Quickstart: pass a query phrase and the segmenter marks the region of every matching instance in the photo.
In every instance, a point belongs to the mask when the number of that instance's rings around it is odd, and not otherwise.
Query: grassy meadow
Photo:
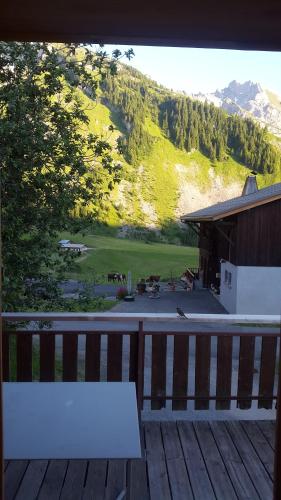
[[[76,259],[73,270],[69,272],[67,278],[89,281],[94,280],[96,275],[101,278],[111,272],[118,272],[127,274],[130,270],[132,273],[132,280],[136,281],[151,274],[160,275],[163,280],[178,276],[184,271],[187,266],[192,267],[198,267],[198,249],[193,247],[171,245],[167,244],[153,243],[148,243],[125,239],[96,235],[88,235],[84,236],[80,233],[73,235],[65,232],[60,235],[60,239],[69,239],[74,242],[79,243],[83,243],[91,249]]]

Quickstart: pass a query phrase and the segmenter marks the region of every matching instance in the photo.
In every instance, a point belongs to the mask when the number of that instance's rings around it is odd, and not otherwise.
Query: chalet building
[[[229,313],[244,314],[280,314],[281,310],[281,182],[266,188],[258,189],[255,176],[251,175],[247,179],[241,196],[222,202],[183,216],[181,220],[191,226],[197,233],[199,238],[200,262],[200,274],[204,287],[213,287],[218,290],[221,303]]]
[[[81,244],[71,243],[70,240],[60,240],[59,243],[60,247],[65,250],[68,250],[73,252],[82,253],[88,250],[88,248],[83,244]]]
[[[62,246],[70,243],[70,240],[64,239],[59,241],[59,245]]]

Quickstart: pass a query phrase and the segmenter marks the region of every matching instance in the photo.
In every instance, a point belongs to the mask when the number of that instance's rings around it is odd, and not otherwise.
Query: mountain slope
[[[173,145],[164,135],[159,127],[147,118],[145,125],[145,129],[154,140],[149,154],[142,159],[137,166],[130,165],[124,158],[115,153],[116,157],[121,160],[123,168],[123,178],[120,184],[116,186],[107,205],[104,217],[104,221],[114,225],[131,224],[155,228],[160,226],[168,220],[178,218],[182,214],[240,194],[246,177],[249,171],[245,166],[241,165],[231,158],[214,164],[208,158],[198,151],[188,152],[181,150]],[[109,108],[100,103],[87,111],[90,118],[89,127],[115,143],[118,137],[122,137],[122,131],[118,128]],[[108,131],[110,125],[115,125],[115,132],[110,135]]]
[[[126,127],[127,132],[121,141],[128,161],[133,164],[137,164],[143,157],[149,154],[153,143],[151,135],[146,132],[144,125],[147,116],[160,127],[165,136],[177,147],[188,152],[198,150],[213,161],[223,161],[230,156],[251,169],[263,174],[272,174],[279,170],[281,162],[280,151],[271,143],[267,130],[262,128],[251,119],[230,115],[211,104],[192,99],[182,94],[178,94],[159,86],[136,70],[122,65],[118,77],[108,78],[103,86],[103,102],[112,109],[118,112],[121,120]]]
[[[255,154],[259,153],[259,159],[261,166],[257,181],[260,187],[280,180],[280,156],[269,143],[265,132],[248,120],[230,118],[224,111],[216,111],[214,106],[208,106],[192,101],[181,95],[165,89],[135,70],[122,65],[118,76],[107,81],[102,90],[98,104],[93,103],[89,97],[81,91],[81,98],[89,116],[89,128],[92,132],[100,134],[111,142],[114,147],[118,144],[124,148],[122,156],[115,147],[114,155],[122,164],[122,180],[114,189],[109,199],[104,200],[101,221],[115,227],[123,227],[123,234],[135,227],[149,228],[159,231],[178,224],[180,215],[241,194],[242,188],[246,177],[249,173],[247,166],[236,159],[252,145]],[[197,148],[191,147],[187,140],[194,131],[197,133]],[[262,157],[265,153],[269,154],[268,163],[262,163]],[[253,165],[254,157],[249,157],[249,166]],[[237,147],[230,142],[236,136]],[[203,145],[210,140],[210,150]],[[110,132],[110,127],[114,125],[114,131]]]

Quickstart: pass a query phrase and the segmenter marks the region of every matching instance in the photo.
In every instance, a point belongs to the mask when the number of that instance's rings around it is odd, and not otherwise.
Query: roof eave
[[[200,222],[210,222],[214,220],[213,217],[188,217],[182,216],[180,220],[184,223],[193,222],[199,223]]]
[[[218,220],[223,219],[232,215],[249,210],[253,208],[267,204],[277,200],[281,198],[281,194],[280,193],[276,195],[266,199],[256,201],[253,203],[249,203],[241,207],[237,207],[231,210],[224,212],[219,213],[212,216],[207,217],[201,216],[188,216],[188,215],[181,217],[181,221],[185,223],[190,222],[214,222]]]

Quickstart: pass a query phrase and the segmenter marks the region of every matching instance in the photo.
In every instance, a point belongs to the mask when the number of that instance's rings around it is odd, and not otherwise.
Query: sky
[[[281,53],[275,52],[262,52],[230,50],[185,48],[132,46],[135,56],[131,62],[123,61],[130,64],[163,85],[174,90],[183,90],[189,94],[198,92],[207,93],[226,87],[233,79],[241,83],[249,80],[260,83],[264,87],[277,93],[281,96]],[[122,51],[127,50],[129,46],[118,46],[106,45],[105,49],[109,52],[117,47]]]

